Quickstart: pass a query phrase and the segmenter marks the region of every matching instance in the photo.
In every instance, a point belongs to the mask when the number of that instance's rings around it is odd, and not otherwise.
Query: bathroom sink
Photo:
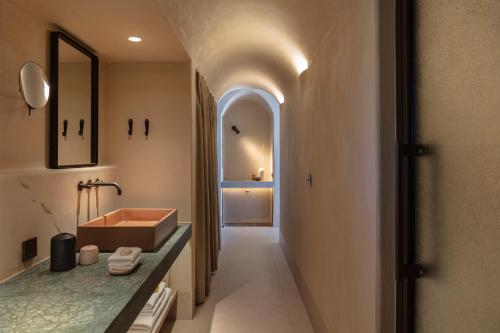
[[[177,209],[135,209],[123,208],[115,211],[90,221],[82,225],[77,227],[77,250],[86,245],[97,245],[100,251],[114,251],[121,246],[140,247],[144,251],[153,251],[176,230],[177,224]]]

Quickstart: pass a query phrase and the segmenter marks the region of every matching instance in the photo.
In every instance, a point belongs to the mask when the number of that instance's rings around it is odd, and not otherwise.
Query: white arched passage
[[[264,90],[256,88],[243,87],[230,90],[223,95],[219,100],[217,106],[217,142],[219,190],[219,203],[222,199],[221,192],[222,170],[223,165],[222,152],[223,139],[222,119],[223,115],[229,108],[232,104],[244,97],[253,95],[262,98],[269,107],[272,112],[273,128],[273,179],[274,183],[273,218],[273,226],[278,228],[280,221],[280,104],[274,95]],[[219,213],[222,220],[222,210]]]

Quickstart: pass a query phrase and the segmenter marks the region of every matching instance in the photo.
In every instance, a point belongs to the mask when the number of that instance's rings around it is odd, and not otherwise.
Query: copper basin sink
[[[100,251],[114,251],[121,246],[140,247],[144,251],[153,251],[166,239],[174,232],[177,226],[177,209],[133,209],[123,208],[115,211],[90,221],[82,225],[77,227],[77,250],[86,245],[97,245]]]

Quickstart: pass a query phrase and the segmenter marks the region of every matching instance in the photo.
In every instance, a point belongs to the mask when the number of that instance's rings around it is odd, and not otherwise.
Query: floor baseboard
[[[280,245],[283,251],[293,277],[299,290],[307,312],[311,321],[311,323],[316,333],[328,333],[328,330],[322,318],[319,310],[300,271],[290,256],[287,244],[285,239],[280,232]]]

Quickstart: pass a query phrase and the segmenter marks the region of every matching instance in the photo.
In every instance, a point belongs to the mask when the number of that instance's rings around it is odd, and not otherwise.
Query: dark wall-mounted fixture
[[[80,119],[79,124],[79,129],[78,134],[81,136],[83,136],[84,130],[84,119]]]
[[[19,74],[19,89],[28,107],[29,115],[31,115],[31,110],[36,109],[43,108],[49,100],[50,88],[46,75],[40,65],[31,61],[27,61],[21,68]]]
[[[312,187],[313,183],[313,177],[311,173],[309,173],[307,178],[306,180],[308,183],[310,188]]]
[[[32,238],[22,242],[22,261],[24,262],[33,258],[38,255],[37,254],[37,237],[33,237],[35,238]]]
[[[240,134],[240,131],[236,125],[234,125],[230,128],[238,135]]]
[[[422,278],[425,272],[423,267],[417,260],[417,225],[416,220],[417,194],[417,160],[426,153],[423,146],[418,143],[418,129],[415,112],[416,108],[416,83],[418,79],[415,72],[417,63],[415,42],[416,14],[414,1],[406,0],[396,0],[396,130],[397,141],[396,166],[396,213],[395,238],[396,250],[395,258],[396,296],[396,331],[403,333],[412,333],[416,331],[416,295],[417,279]]]
[[[63,129],[62,136],[65,137],[67,136],[68,122],[68,121],[66,118],[63,122]]]
[[[133,132],[133,119],[130,118],[128,121],[128,133],[129,137],[132,136]]]
[[[145,119],[145,136],[148,137],[149,135],[150,122],[149,119]]]
[[[99,59],[91,49],[75,38],[65,33],[58,31],[50,32],[50,89],[51,93],[50,104],[50,122],[49,139],[50,143],[49,156],[49,167],[55,169],[85,167],[97,166],[98,162],[98,131],[99,105],[98,101],[99,93]],[[59,119],[73,119],[74,109],[68,106],[73,101],[68,91],[68,78],[79,80],[84,79],[90,81],[90,86],[85,91],[87,100],[85,104],[85,131],[88,138],[85,142],[90,151],[90,156],[83,158],[75,158],[68,156],[67,149],[61,150],[59,146],[59,136],[62,132],[60,125],[65,125]],[[77,57],[90,65],[87,71],[78,74],[64,75],[65,61],[69,55]],[[82,118],[78,134],[83,135],[83,127]]]

